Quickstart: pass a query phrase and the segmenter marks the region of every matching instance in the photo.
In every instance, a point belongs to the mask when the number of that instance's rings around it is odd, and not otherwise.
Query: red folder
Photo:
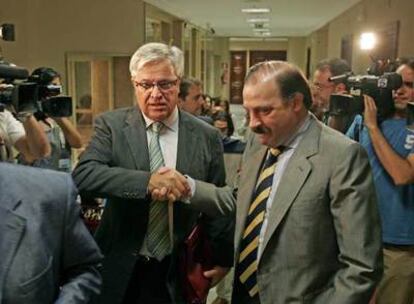
[[[187,304],[202,304],[206,303],[207,297],[210,287],[210,280],[203,275],[204,271],[209,270],[213,267],[212,254],[212,250],[211,245],[203,228],[203,224],[199,221],[187,238],[184,243],[184,248],[180,255],[179,264],[179,268],[182,279],[183,294]]]

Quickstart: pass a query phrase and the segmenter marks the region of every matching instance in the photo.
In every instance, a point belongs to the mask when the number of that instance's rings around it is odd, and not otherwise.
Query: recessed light
[[[250,23],[265,23],[270,21],[270,19],[268,18],[251,18],[247,19],[247,22]]]
[[[269,29],[267,28],[255,28],[254,27],[253,32],[269,32]]]
[[[269,23],[249,23],[249,25],[253,28],[267,28],[269,27]]]
[[[255,36],[261,37],[266,36],[271,36],[271,33],[269,32],[255,32],[254,35]]]
[[[243,8],[241,11],[244,13],[269,13],[270,11],[270,9],[268,8]]]

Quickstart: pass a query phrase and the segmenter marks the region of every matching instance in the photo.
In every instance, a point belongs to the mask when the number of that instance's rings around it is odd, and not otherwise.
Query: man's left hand
[[[218,284],[223,277],[229,272],[230,268],[218,266],[214,266],[211,270],[206,271],[203,273],[205,277],[211,280],[211,287],[213,287]]]
[[[364,113],[364,123],[368,129],[370,131],[375,129],[378,128],[377,117],[377,108],[375,102],[373,98],[367,95],[364,95],[364,108],[365,106]]]

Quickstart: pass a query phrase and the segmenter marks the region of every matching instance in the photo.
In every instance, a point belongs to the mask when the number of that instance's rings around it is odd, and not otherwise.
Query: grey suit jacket
[[[349,140],[339,133],[321,124],[312,117],[310,126],[289,162],[277,190],[269,216],[269,221],[263,243],[263,254],[259,256],[258,277],[259,292],[261,303],[265,304],[290,303],[367,303],[382,273],[381,234],[375,194],[370,167],[365,151],[356,143]],[[248,209],[260,167],[266,153],[266,146],[254,145],[248,149],[242,169],[238,191],[236,229],[235,235],[236,253],[235,262],[238,258],[239,245],[244,227]],[[219,189],[205,183],[197,182],[195,195],[192,200],[193,205],[210,214],[231,212],[235,207],[235,200],[230,189]]]
[[[96,233],[96,239],[105,256],[102,275],[104,283],[103,292],[99,303],[119,304],[122,300],[143,241],[147,228],[150,198],[146,192],[150,175],[150,165],[145,122],[140,111],[133,107],[103,114],[95,121],[95,134],[74,172],[74,178],[81,192],[90,195],[108,198],[101,223]],[[179,112],[179,125],[176,169],[183,174],[220,186],[224,185],[225,177],[221,139],[217,130],[195,117],[184,112]],[[176,203],[174,207],[174,244],[168,284],[171,295],[175,302],[180,302],[181,291],[176,267],[177,255],[184,240],[196,223],[199,213],[188,204]],[[231,266],[233,262],[233,244],[234,222],[225,217],[214,219],[206,219],[205,223],[216,254],[216,264],[224,266]]]
[[[37,169],[1,163],[0,168],[0,303],[15,304],[82,303],[89,303],[92,294],[96,294],[100,292],[101,278],[97,268],[102,257],[96,244],[81,220],[79,208],[75,202],[76,192],[72,181],[69,175],[48,170]]]

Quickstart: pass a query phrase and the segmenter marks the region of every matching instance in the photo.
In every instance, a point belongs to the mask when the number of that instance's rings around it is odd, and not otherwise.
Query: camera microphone
[[[23,68],[6,64],[2,63],[4,64],[0,64],[0,78],[20,79],[27,79],[29,75],[29,71]]]

